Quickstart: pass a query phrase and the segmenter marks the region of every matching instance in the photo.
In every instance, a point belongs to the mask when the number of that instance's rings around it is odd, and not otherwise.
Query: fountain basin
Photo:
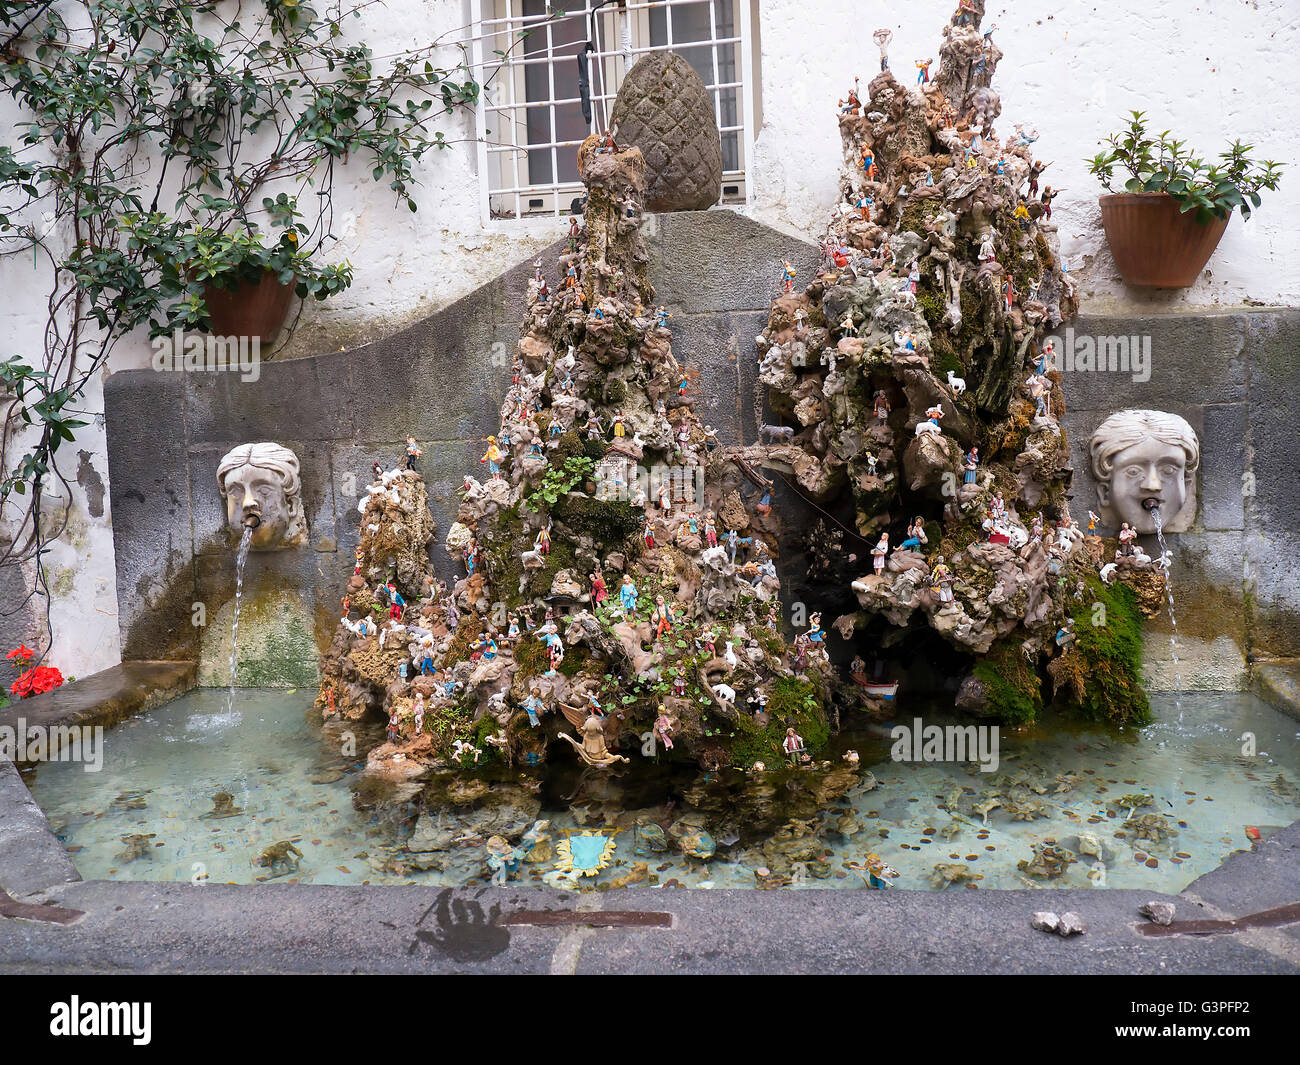
[[[727,771],[704,783],[674,777],[635,753],[628,771],[583,775],[555,761],[546,770],[551,784],[530,801],[525,787],[502,803],[483,803],[474,790],[491,791],[489,771],[452,773],[420,790],[377,786],[361,773],[367,747],[381,741],[379,725],[355,727],[355,750],[343,734],[323,732],[308,720],[311,691],[244,690],[229,714],[220,691],[207,688],[146,712],[106,733],[103,772],[87,773],[76,763],[43,764],[27,777],[32,792],[84,878],[157,882],[460,886],[486,883],[485,840],[498,832],[517,835],[536,818],[550,819],[550,836],[619,827],[614,863],[582,888],[606,889],[611,885],[810,889],[863,887],[851,864],[874,852],[900,872],[894,887],[908,889],[1126,888],[1175,893],[1254,841],[1300,818],[1300,743],[1297,723],[1252,696],[1234,693],[1183,693],[1179,723],[1172,695],[1153,695],[1156,723],[1127,735],[1052,722],[1049,729],[1001,735],[998,769],[985,774],[972,764],[891,761],[887,736],[846,736],[879,786],[836,803],[802,841],[778,830],[798,809],[757,800],[743,773]],[[680,817],[689,792],[717,849],[710,860],[688,859],[669,838],[668,851],[651,850],[645,828],[674,799]],[[1057,877],[1039,859],[1044,843],[1068,850],[1076,859]],[[781,794],[809,779],[807,772],[772,769],[764,782]],[[539,883],[555,864],[550,860],[522,866],[519,883]],[[300,853],[278,865],[262,862],[268,849],[287,841]],[[1125,808],[1125,796],[1150,795],[1149,804]],[[768,816],[766,831],[749,830]]]

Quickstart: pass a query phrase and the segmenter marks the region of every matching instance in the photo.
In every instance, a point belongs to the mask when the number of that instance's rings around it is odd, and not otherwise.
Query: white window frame
[[[523,0],[470,0],[471,60],[479,85],[487,86],[475,111],[481,213],[484,222],[563,215],[583,189],[578,181],[558,181],[560,153],[575,152],[581,141],[557,141],[553,103],[578,103],[577,99],[555,100],[554,63],[574,63],[571,53],[552,58],[552,27],[543,16],[523,16]],[[676,42],[673,35],[672,10],[700,0],[624,0],[622,7],[610,4],[597,13],[597,51],[588,52],[592,110],[591,132],[599,132],[630,65],[644,54],[681,47],[711,48],[715,72],[709,90],[721,133],[736,132],[740,168],[723,172],[723,206],[745,207],[753,203],[752,163],[758,104],[753,49],[753,11],[751,0],[733,0],[737,35],[718,38],[714,4],[709,0],[710,40]],[[547,108],[551,116],[550,142],[529,144],[520,117],[528,108]],[[524,68],[544,63],[550,73],[547,99],[525,99]],[[535,183],[528,182],[528,152],[551,150],[551,181]],[[718,84],[718,47],[736,45],[739,81]],[[546,35],[545,55],[525,54],[516,44],[518,32],[532,24]],[[665,10],[668,43],[650,46],[650,9]],[[739,125],[722,125],[722,90],[736,90]],[[592,0],[569,0],[558,7],[576,17],[580,10],[585,41]],[[494,51],[498,48],[509,53],[504,59]]]

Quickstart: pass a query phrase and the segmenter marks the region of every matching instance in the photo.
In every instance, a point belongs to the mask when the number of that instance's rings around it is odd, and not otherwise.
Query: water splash
[[[246,560],[250,550],[253,533],[253,528],[246,526],[243,531],[236,560],[236,585],[234,613],[232,627],[232,637],[229,667],[230,682],[226,702],[226,713],[227,717],[233,714],[237,660],[238,634],[243,578]]]
[[[1153,519],[1160,552],[1160,563],[1164,570],[1167,605],[1171,625],[1170,644],[1174,671],[1175,703],[1180,723],[1182,718],[1181,696],[1182,686],[1178,648],[1175,603],[1172,581],[1172,555],[1167,547],[1164,535],[1162,518],[1158,507],[1150,507],[1150,513]]]

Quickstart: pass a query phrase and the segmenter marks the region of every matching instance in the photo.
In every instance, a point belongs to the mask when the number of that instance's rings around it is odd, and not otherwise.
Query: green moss
[[[993,645],[988,654],[974,668],[973,673],[983,684],[987,698],[989,711],[1002,722],[1008,724],[1022,724],[1034,721],[1043,707],[1042,681],[1025,657],[1017,641],[1004,641]]]
[[[750,718],[743,716],[736,722],[736,732],[744,734],[737,737],[730,750],[733,765],[748,766],[759,760],[769,764],[782,756],[782,744],[787,728],[794,727],[804,741],[806,749],[814,754],[827,744],[830,732],[819,690],[812,682],[791,678],[779,678],[773,685],[767,708],[769,719],[767,726],[761,728]]]
[[[1140,616],[1134,591],[1120,582],[1108,586],[1092,573],[1088,579],[1088,595],[1081,601],[1075,601],[1071,615],[1075,621],[1075,649],[1083,661],[1083,697],[1078,708],[1088,717],[1121,725],[1144,725],[1151,721],[1151,709],[1140,679],[1143,637]]]
[[[639,527],[639,520],[630,502],[617,500],[600,500],[584,495],[565,495],[553,508],[556,516],[576,532],[590,536],[602,550],[608,550],[636,533]]]

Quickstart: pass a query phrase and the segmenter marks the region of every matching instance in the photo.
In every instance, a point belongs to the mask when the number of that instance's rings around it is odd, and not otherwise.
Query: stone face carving
[[[1092,470],[1097,481],[1101,516],[1106,524],[1116,528],[1124,521],[1142,534],[1155,533],[1155,520],[1145,504],[1149,499],[1157,502],[1165,532],[1181,532],[1190,527],[1196,511],[1195,476],[1200,460],[1200,444],[1193,429],[1183,417],[1161,411],[1129,409],[1112,414],[1099,425],[1090,440]]]
[[[227,522],[230,529],[241,536],[246,523],[255,526],[250,548],[260,551],[275,550],[302,545],[306,538],[306,523],[302,504],[299,461],[294,452],[273,441],[238,445],[223,457],[217,471],[218,488],[226,502]]]
[[[673,53],[662,52],[645,55],[632,67],[619,91],[610,116],[611,126],[617,126],[619,143],[640,147],[647,164],[646,210],[658,212],[707,209],[720,199],[722,172],[721,142],[712,98],[699,75],[685,58]]]

